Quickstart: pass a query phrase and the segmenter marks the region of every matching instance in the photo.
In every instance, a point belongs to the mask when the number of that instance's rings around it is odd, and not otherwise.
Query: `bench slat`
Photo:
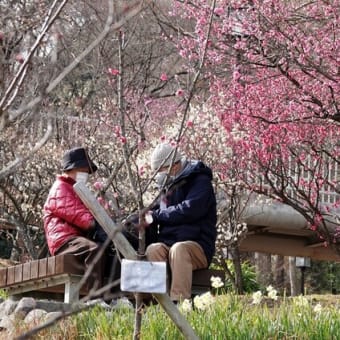
[[[55,257],[49,257],[47,261],[47,274],[50,275],[54,275],[56,271],[56,262]]]
[[[14,284],[15,282],[15,267],[11,266],[13,267],[8,267],[7,270],[7,279],[6,283],[7,285]]]
[[[23,264],[23,279],[22,277],[23,281],[31,280],[30,279],[31,267],[30,262],[27,262]]]
[[[58,274],[63,272],[63,270],[64,272],[63,257],[59,256],[55,256],[55,274]]]
[[[4,287],[5,285],[6,287],[7,277],[7,268],[1,268],[0,271],[0,288]]]
[[[39,274],[38,275],[39,271],[39,261],[37,260],[33,260],[35,261],[31,261],[30,272],[30,279],[37,279]]]
[[[39,260],[38,270],[38,274],[39,278],[41,278],[46,277],[47,271],[47,258],[44,258]]]
[[[22,282],[23,272],[23,265],[21,264],[19,264],[14,267],[15,269],[14,268],[15,277],[14,279],[15,283]]]

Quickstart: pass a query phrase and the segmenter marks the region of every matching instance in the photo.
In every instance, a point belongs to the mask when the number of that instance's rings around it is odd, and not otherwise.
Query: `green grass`
[[[8,298],[8,294],[2,289],[0,289],[0,298],[4,299],[4,300]]]
[[[321,307],[315,307],[318,303],[312,298],[295,298],[279,299],[275,301],[265,298],[258,304],[252,304],[251,296],[239,297],[232,295],[219,295],[208,309],[202,311],[194,310],[185,314],[187,319],[201,340],[249,339],[253,340],[274,339],[306,339],[310,340],[329,339],[336,339],[340,333],[340,302],[339,298],[331,303],[320,303]],[[78,316],[72,320],[77,326],[79,339],[131,339],[133,333],[134,311],[127,309],[116,311],[110,314],[99,309],[96,309]],[[142,321],[142,339],[179,339],[183,338],[180,333],[160,306],[150,306],[143,312]]]
[[[315,296],[290,298],[280,297],[276,300],[271,299],[267,296],[263,296],[260,302],[254,305],[252,295],[240,296],[229,294],[224,294],[212,298],[213,303],[203,310],[194,309],[183,313],[199,338],[203,340],[217,340],[240,339],[244,340],[283,339],[297,339],[320,340],[337,339],[340,333],[340,297],[334,296]],[[124,307],[108,313],[99,306],[87,311],[64,320],[59,323],[52,328],[44,330],[35,337],[35,339],[87,339],[91,340],[132,339],[134,328],[134,310]],[[184,339],[180,333],[159,304],[143,309],[141,339],[151,340],[170,339]]]

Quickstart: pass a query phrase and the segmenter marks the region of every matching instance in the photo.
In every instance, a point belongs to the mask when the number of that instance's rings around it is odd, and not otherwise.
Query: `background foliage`
[[[338,25],[339,1],[313,1],[305,4],[300,1],[199,1],[184,2],[180,1],[63,1],[58,3],[3,0],[1,4],[0,37],[0,240],[3,245],[1,256],[21,261],[46,255],[42,223],[42,208],[49,188],[60,168],[60,159],[65,149],[78,145],[85,145],[100,168],[92,183],[101,182],[96,194],[104,199],[112,218],[119,220],[131,212],[148,205],[156,193],[150,179],[153,175],[148,162],[149,150],[161,141],[170,141],[178,145],[188,157],[201,159],[212,167],[215,175],[214,182],[219,201],[219,232],[221,236],[218,255],[224,261],[225,250],[233,256],[235,272],[234,285],[241,286],[237,276],[241,268],[241,257],[237,250],[248,229],[242,227],[241,215],[250,193],[257,193],[291,206],[307,219],[318,240],[338,251],[339,161],[339,118]],[[335,289],[328,284],[339,269],[337,263],[317,266],[321,276],[329,278],[320,289]]]

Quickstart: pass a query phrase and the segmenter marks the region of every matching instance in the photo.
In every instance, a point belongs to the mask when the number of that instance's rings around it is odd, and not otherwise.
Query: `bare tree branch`
[[[58,2],[59,1],[55,0],[51,7],[49,12],[46,17],[45,21],[42,27],[41,32],[34,43],[29,52],[27,57],[19,69],[17,73],[14,77],[12,81],[9,85],[3,97],[0,102],[0,117],[12,103],[15,97],[15,94],[22,84],[25,78],[27,67],[33,55],[45,36],[48,30],[54,22],[58,17],[60,13],[66,4],[68,0],[64,0],[59,6],[54,15],[52,17],[52,13]],[[11,99],[5,104],[12,91],[16,91],[15,92]]]
[[[11,111],[9,118],[12,121],[16,119],[25,112],[31,109],[36,105],[41,102],[44,97],[55,89],[68,74],[73,71],[84,58],[113,30],[117,30],[122,27],[125,23],[136,15],[141,11],[143,7],[144,1],[141,1],[135,6],[122,16],[122,18],[113,24],[113,1],[109,1],[109,12],[107,20],[105,26],[103,30],[94,41],[67,66],[47,87],[44,92],[44,94],[37,97],[27,104],[23,105],[22,107],[15,111]]]
[[[53,128],[52,117],[49,117],[47,127],[47,129],[44,135],[35,145],[31,150],[25,153],[25,155],[17,156],[16,159],[9,163],[6,167],[1,170],[0,171],[0,180],[6,177],[11,173],[23,162],[27,160],[43,146],[45,145],[52,135],[53,131]]]

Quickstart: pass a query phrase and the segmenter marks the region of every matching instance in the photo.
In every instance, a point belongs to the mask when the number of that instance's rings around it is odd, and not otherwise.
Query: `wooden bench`
[[[70,303],[78,301],[80,295],[85,295],[89,292],[84,288],[78,291],[78,285],[85,271],[77,269],[72,265],[74,262],[74,255],[64,254],[32,261],[5,268],[0,268],[0,289],[4,289],[10,296],[29,292],[38,291],[53,292],[51,293],[62,292],[64,295],[64,303]],[[224,281],[224,272],[220,270],[204,269],[193,271],[192,295],[197,295],[211,290],[211,276],[220,276]]]
[[[79,300],[78,286],[84,271],[74,268],[73,264],[74,262],[73,255],[65,254],[41,259],[0,269],[0,289],[4,289],[10,296],[32,291],[36,291],[43,290],[53,292],[64,291],[64,302],[69,303]],[[83,290],[82,294],[87,294]]]

